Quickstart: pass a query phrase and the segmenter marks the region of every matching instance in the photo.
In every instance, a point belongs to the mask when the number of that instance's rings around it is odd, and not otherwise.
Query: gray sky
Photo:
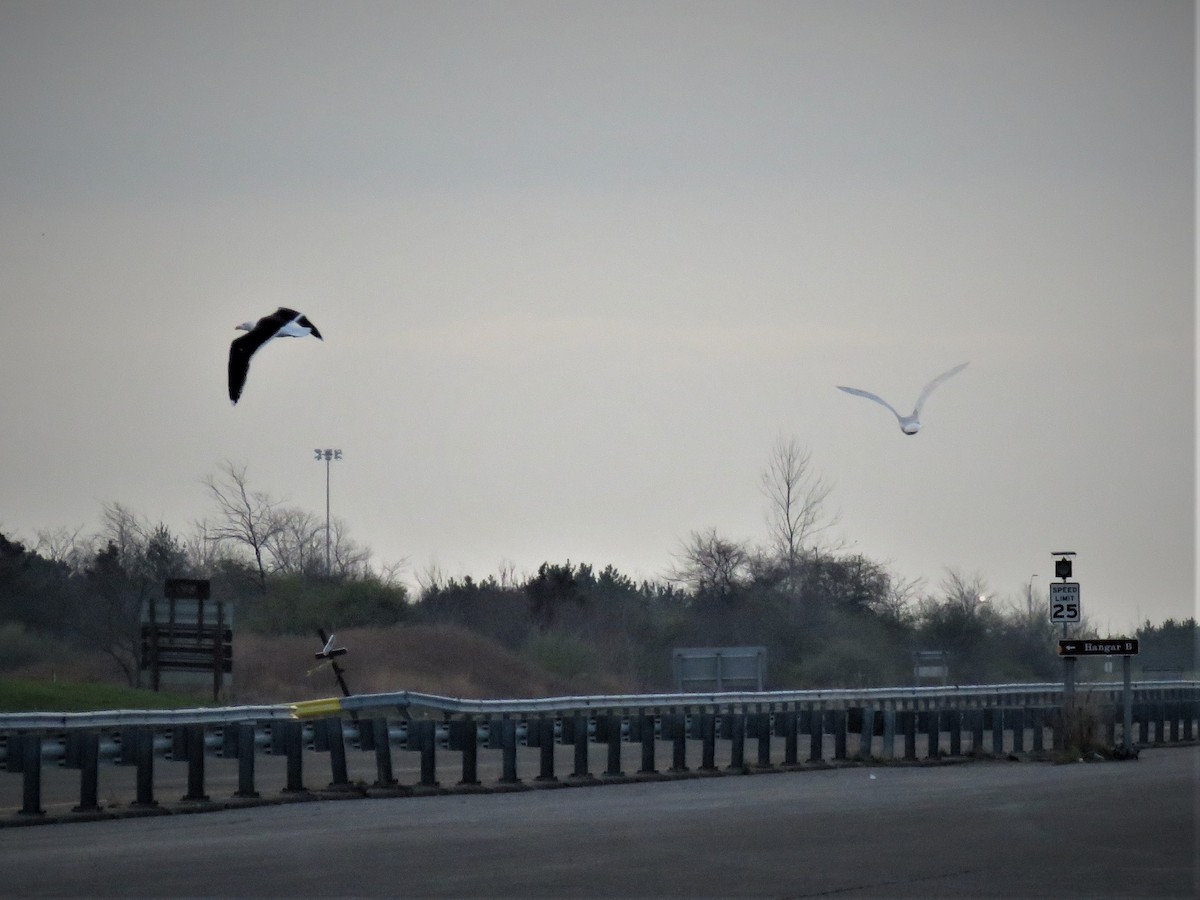
[[[1191,2],[539,2],[0,2],[0,380],[0,529],[29,541],[45,527],[99,527],[102,504],[116,501],[181,533],[213,511],[199,480],[227,459],[247,466],[252,486],[323,513],[325,473],[312,448],[344,449],[332,472],[333,511],[379,559],[480,578],[510,564],[520,576],[547,560],[612,564],[633,577],[660,578],[691,530],[763,543],[767,533],[758,479],[780,434],[809,447],[848,546],[935,590],[948,567],[982,576],[996,594],[1013,599],[1052,580],[1051,550],[1075,549],[1084,611],[1103,631],[1195,612],[1195,15]],[[284,305],[305,311],[327,338],[271,344],[255,359],[242,402],[230,408],[224,372],[234,325]],[[972,364],[932,395],[919,436],[903,437],[887,410],[834,388],[854,384],[908,406],[929,377],[967,359]]]

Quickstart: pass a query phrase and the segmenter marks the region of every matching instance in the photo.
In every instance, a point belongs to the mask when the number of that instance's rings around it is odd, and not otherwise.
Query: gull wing
[[[902,420],[903,418],[890,403],[873,393],[860,389],[843,386],[838,386],[839,390],[872,400],[884,406],[896,416],[898,420]]]
[[[964,362],[937,376],[927,384],[920,394],[915,407],[913,415],[915,416],[919,414],[925,401],[934,389],[943,382],[966,367],[968,363]]]
[[[242,392],[247,376],[251,358],[258,348],[269,339],[269,335],[265,335],[263,331],[257,329],[231,341],[228,365],[228,384],[229,396],[232,403],[236,404]]]

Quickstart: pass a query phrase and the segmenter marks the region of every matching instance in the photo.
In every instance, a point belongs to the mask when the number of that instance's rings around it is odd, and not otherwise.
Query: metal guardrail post
[[[135,766],[137,757],[136,751],[137,741],[137,729],[130,726],[121,728],[119,738],[119,754],[117,758],[117,764],[123,766]]]
[[[610,712],[604,716],[605,728],[604,732],[607,744],[607,763],[604,777],[611,778],[625,777],[621,765],[621,739],[622,715]]]
[[[79,758],[80,776],[80,803],[71,811],[78,812],[95,812],[100,810],[98,799],[99,734],[95,732],[84,732],[80,734]]]
[[[134,730],[133,736],[136,770],[136,799],[132,806],[140,808],[155,808],[159,805],[153,796],[154,741],[154,732],[152,727],[141,727]]]
[[[324,728],[330,754],[331,774],[331,781],[329,788],[335,790],[346,789],[349,785],[343,723],[340,717],[332,717],[316,722],[315,726]]]
[[[811,708],[807,712],[808,728],[810,736],[810,749],[809,762],[821,762],[823,758],[824,738],[824,721],[825,717],[824,710]]]
[[[969,710],[972,740],[972,755],[978,756],[983,753],[984,733],[984,724],[985,710],[977,707]]]
[[[674,773],[680,773],[688,771],[686,763],[686,749],[687,731],[686,712],[674,712],[663,719],[664,729],[668,729],[672,742],[672,763],[670,771]]]
[[[702,746],[702,759],[700,769],[707,772],[716,771],[715,758],[716,712],[703,711],[700,715],[700,730]]]
[[[45,814],[45,810],[41,808],[41,795],[42,737],[36,734],[26,734],[21,736],[20,745],[21,770],[23,777],[23,804],[19,814],[29,816],[40,816]]]
[[[286,756],[287,782],[282,793],[307,793],[303,780],[303,741],[302,726],[299,721],[280,722],[283,743]]]
[[[359,727],[362,732],[370,734],[371,738],[370,745],[376,759],[376,779],[373,787],[396,787],[396,778],[391,769],[391,737],[388,733],[388,719],[380,714],[365,722],[360,722]]]
[[[940,758],[941,754],[940,748],[941,712],[940,708],[932,708],[925,711],[926,721],[927,753],[927,758],[934,759]]]
[[[517,774],[516,753],[517,744],[516,735],[516,720],[506,718],[499,721],[502,755],[502,775],[499,783],[506,784],[519,784],[520,780]]]
[[[731,771],[745,771],[744,748],[746,729],[745,715],[741,713],[730,713],[725,716],[723,722],[729,725],[731,745],[731,761],[727,769]]]
[[[756,766],[761,769],[768,769],[773,768],[770,757],[772,733],[771,712],[759,712],[755,714],[757,746]]]
[[[832,710],[832,723],[831,727],[834,735],[834,760],[845,761],[848,757],[847,746],[848,716],[844,708]]]
[[[460,723],[461,731],[462,776],[457,785],[462,786],[476,786],[480,784],[477,765],[478,741],[478,734],[477,723],[473,716],[466,715]],[[390,779],[390,755],[388,761],[388,775]],[[386,720],[375,720],[383,721],[386,734]],[[390,783],[395,785],[395,779],[391,779]],[[378,751],[378,736],[377,738],[377,753]]]
[[[418,721],[409,725],[410,729],[415,724],[417,728],[420,756],[420,786],[424,788],[437,788],[439,784],[436,775],[436,722],[430,719]],[[511,722],[514,727],[514,745],[515,743],[515,722]]]
[[[201,725],[185,725],[184,730],[184,737],[188,767],[188,788],[181,801],[206,802],[210,799],[204,792],[205,764],[205,727]]]
[[[873,707],[867,706],[861,709],[862,720],[859,737],[859,750],[858,755],[861,760],[868,761],[872,758],[872,747],[875,730],[875,711]]]
[[[238,762],[238,788],[233,796],[246,799],[258,798],[259,794],[255,789],[254,781],[255,775],[255,727],[253,723],[239,723],[236,732],[236,750]]]
[[[571,777],[575,779],[590,780],[594,778],[589,770],[589,754],[588,750],[589,738],[588,732],[589,726],[589,717],[582,713],[576,713],[573,718],[573,769]]]
[[[662,738],[671,738],[671,772],[686,772],[688,768],[688,715],[681,710],[677,712],[672,712],[662,717]]]
[[[539,750],[539,774],[534,781],[545,783],[553,783],[559,780],[555,774],[554,718],[543,714],[537,721],[537,739]]]
[[[641,765],[637,774],[658,774],[655,765],[655,717],[651,714],[643,714],[640,719]]]
[[[784,757],[783,765],[789,767],[798,766],[798,712],[794,709],[784,710],[783,717]]]
[[[917,709],[907,709],[902,711],[904,734],[904,758],[911,761],[917,758],[916,746],[917,724]]]

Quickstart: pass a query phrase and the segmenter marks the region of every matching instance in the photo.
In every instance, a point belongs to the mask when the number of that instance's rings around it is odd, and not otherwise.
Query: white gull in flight
[[[244,387],[251,358],[258,349],[273,338],[282,337],[304,337],[309,335],[324,340],[317,328],[303,315],[295,310],[280,307],[273,314],[261,318],[256,322],[245,322],[234,327],[249,333],[231,341],[228,369],[228,388],[231,402],[236,405]]]
[[[914,435],[921,429],[921,423],[919,417],[924,403],[932,391],[941,383],[966,367],[969,364],[965,362],[945,372],[930,381],[921,392],[912,413],[907,416],[902,415],[889,403],[876,394],[860,389],[842,386],[838,386],[839,390],[873,400],[889,409],[896,417],[904,434],[909,435]]]

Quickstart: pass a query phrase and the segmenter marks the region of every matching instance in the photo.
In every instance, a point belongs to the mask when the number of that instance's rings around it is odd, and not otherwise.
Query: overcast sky
[[[0,2],[0,531],[31,543],[41,528],[100,528],[102,505],[115,501],[182,534],[214,511],[199,480],[227,460],[246,466],[252,486],[324,515],[325,471],[313,448],[343,449],[332,470],[332,510],[381,563],[407,559],[409,579],[436,565],[445,575],[531,574],[543,560],[610,564],[637,578],[661,578],[690,532],[714,528],[729,539],[766,542],[761,474],[780,435],[808,448],[840,520],[831,536],[934,592],[948,569],[981,576],[1000,599],[1047,592],[1054,550],[1074,550],[1085,614],[1104,632],[1195,613],[1195,16],[1192,2],[1071,0],[895,2],[158,2]],[[285,305],[305,311],[326,339],[276,342],[255,358],[242,402],[231,408],[224,383],[232,326]],[[928,378],[964,360],[971,364],[931,396],[920,435],[906,438],[884,408],[835,390],[840,383],[873,390],[908,408]]]

